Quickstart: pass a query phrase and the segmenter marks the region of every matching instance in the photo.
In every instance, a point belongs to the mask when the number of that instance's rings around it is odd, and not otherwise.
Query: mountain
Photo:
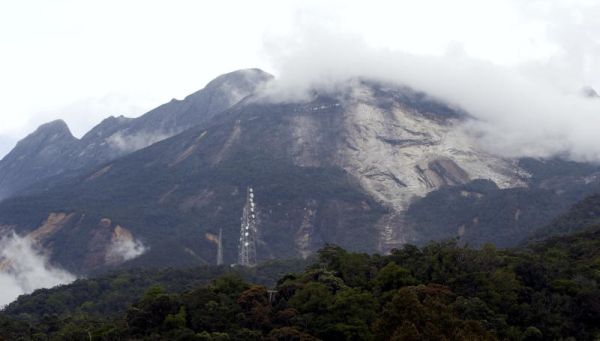
[[[408,243],[424,244],[431,240],[459,238],[461,243],[476,245],[491,242],[503,247],[514,246],[526,239],[534,229],[545,225],[583,197],[600,189],[600,170],[597,166],[560,160],[508,159],[484,151],[464,127],[470,116],[459,109],[408,87],[356,78],[334,92],[315,91],[310,99],[291,102],[268,100],[258,88],[271,76],[256,70],[222,76],[182,102],[170,102],[133,121],[110,118],[87,135],[110,138],[124,131],[128,137],[139,137],[142,131],[172,131],[172,136],[118,157],[103,157],[106,162],[66,176],[56,176],[0,203],[0,230],[14,230],[35,240],[54,262],[76,273],[91,273],[124,266],[183,266],[215,263],[218,235],[222,229],[225,263],[236,262],[240,217],[248,185],[255,188],[259,231],[257,250],[260,259],[306,257],[328,242],[361,252],[388,251]],[[193,114],[196,124],[177,134],[174,121],[190,127]],[[213,89],[220,94],[237,94],[219,102]],[[242,82],[250,73],[256,81]],[[227,83],[243,90],[240,95]],[[132,138],[122,145],[135,146]]]
[[[179,133],[187,129],[210,119],[252,93],[273,77],[258,69],[247,69],[225,74],[208,83],[205,88],[194,93],[181,100],[173,100],[135,119],[126,118],[122,116],[107,118],[80,139],[73,137],[64,121],[55,121],[44,125],[21,141],[17,145],[11,152],[0,161],[0,200],[25,189],[36,183],[64,173],[75,174],[127,154]]]

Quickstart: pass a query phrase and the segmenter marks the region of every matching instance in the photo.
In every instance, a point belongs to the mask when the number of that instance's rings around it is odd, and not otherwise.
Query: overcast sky
[[[539,112],[555,108],[579,106],[589,115],[596,108],[563,100],[544,108],[540,95],[573,94],[586,84],[600,89],[600,6],[598,1],[463,1],[294,1],[157,1],[7,0],[0,4],[0,157],[20,139],[44,122],[59,118],[64,119],[78,138],[108,115],[138,116],[171,98],[181,98],[199,89],[219,74],[242,68],[259,67],[293,83],[301,82],[298,75],[311,68],[322,74],[336,65],[369,73],[371,64],[378,64],[379,55],[389,65],[399,58],[405,64],[418,59],[416,70],[424,74],[434,64],[441,74],[442,88],[436,88],[434,75],[427,75],[422,82],[415,72],[394,73],[394,77],[421,86],[475,110],[489,110],[481,102],[488,98],[483,95],[477,101],[448,90],[449,79],[462,78],[458,73],[443,73],[461,60],[464,72],[476,71],[491,84],[486,90],[494,91],[494,87],[523,86],[526,94],[536,97]],[[594,120],[585,133],[594,134],[600,121]],[[573,134],[580,135],[575,126],[564,143],[578,143],[569,140]],[[465,89],[476,90],[472,79],[465,82]],[[522,90],[513,88],[512,100]],[[482,117],[488,118],[498,113],[482,113]],[[380,75],[386,71],[379,67],[374,73]],[[505,73],[511,75],[508,79],[498,76]],[[563,122],[557,119],[556,126],[564,126]]]

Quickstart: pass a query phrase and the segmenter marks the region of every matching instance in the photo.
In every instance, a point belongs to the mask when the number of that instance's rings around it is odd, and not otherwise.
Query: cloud
[[[508,65],[502,65],[468,56],[460,43],[450,44],[446,54],[439,56],[423,56],[386,48],[377,48],[370,45],[359,35],[343,31],[319,20],[300,20],[296,30],[285,36],[273,36],[265,43],[265,54],[269,56],[279,78],[266,89],[266,96],[278,100],[296,100],[305,98],[313,89],[329,91],[335,90],[352,78],[363,77],[407,85],[462,108],[475,118],[464,126],[473,136],[477,137],[481,146],[491,152],[508,157],[544,157],[561,156],[572,160],[600,162],[600,146],[597,142],[600,129],[600,101],[583,97],[580,91],[586,81],[580,72],[562,73],[566,69],[578,69],[576,57],[561,58],[562,53],[550,60]],[[584,51],[597,51],[591,48]]]
[[[597,38],[600,31],[600,23],[597,19],[600,14],[600,2],[582,0],[560,1],[532,0],[534,1],[514,1],[515,5],[530,22],[535,22],[544,26],[547,39],[555,46],[555,53],[545,62],[546,67],[539,70],[546,73],[549,80],[561,82],[565,75],[569,75],[588,85],[600,86],[600,59],[596,56],[600,55],[600,42]]]
[[[77,279],[73,274],[49,264],[48,259],[30,239],[21,237],[13,232],[9,232],[0,239],[0,289],[0,307],[1,307],[15,300],[19,295],[30,293],[39,288],[47,288],[62,284],[67,284]]]
[[[110,246],[107,253],[107,260],[114,261],[122,262],[130,260],[135,258],[141,255],[146,252],[147,248],[143,243],[138,240],[115,240]]]
[[[111,147],[120,151],[124,153],[128,153],[133,152],[170,137],[174,134],[161,133],[159,132],[142,132],[131,135],[123,134],[122,132],[118,132],[108,137],[107,141]]]
[[[148,249],[142,242],[134,238],[130,231],[118,225],[115,229],[111,241],[111,243],[108,247],[106,252],[105,259],[108,264],[118,264],[135,258],[145,253]]]

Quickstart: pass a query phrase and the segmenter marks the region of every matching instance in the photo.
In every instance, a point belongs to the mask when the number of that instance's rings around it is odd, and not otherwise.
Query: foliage
[[[27,315],[5,315],[0,317],[1,335],[9,339],[33,340],[37,339],[64,340],[92,339],[97,340],[131,339],[140,340],[467,340],[553,340],[563,339],[594,340],[600,337],[600,226],[577,235],[554,238],[521,250],[498,250],[491,245],[475,249],[448,242],[431,243],[422,248],[406,246],[386,256],[351,253],[335,245],[328,245],[320,251],[318,259],[302,273],[281,276],[273,291],[262,285],[249,284],[236,273],[221,276],[207,284],[179,293],[173,293],[160,286],[150,285],[128,309],[97,315],[78,311],[62,317],[46,315],[37,320],[27,319]],[[77,290],[86,290],[102,279],[82,280]],[[57,299],[66,299],[65,288],[54,289]],[[25,304],[28,297],[22,297],[19,304]]]
[[[93,278],[77,280],[70,284],[51,289],[40,289],[29,295],[20,297],[5,308],[4,312],[12,316],[32,321],[38,321],[44,318],[53,317],[61,319],[78,314],[83,314],[97,318],[103,316],[124,313],[131,304],[145,293],[148,294],[147,288],[161,288],[170,293],[182,293],[199,287],[208,283],[213,279],[230,274],[235,274],[242,277],[251,282],[269,286],[274,285],[278,278],[289,272],[297,272],[306,267],[309,261],[305,260],[273,260],[259,264],[256,268],[228,267],[197,267],[185,269],[127,269],[113,272]]]

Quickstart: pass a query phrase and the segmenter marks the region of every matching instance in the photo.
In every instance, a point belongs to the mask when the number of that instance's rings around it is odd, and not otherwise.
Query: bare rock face
[[[379,226],[382,251],[412,240],[411,232],[403,227],[401,216],[412,201],[442,187],[463,184],[476,179],[490,179],[501,188],[524,187],[529,174],[518,166],[517,160],[505,159],[485,152],[478,147],[476,142],[467,132],[463,124],[468,117],[457,112],[448,111],[449,115],[440,115],[439,110],[432,112],[420,109],[429,100],[423,97],[421,105],[408,106],[402,97],[398,98],[398,93],[407,92],[410,97],[410,90],[404,89],[379,87],[375,89],[368,83],[358,82],[351,87],[351,95],[333,103],[317,106],[303,113],[297,113],[292,120],[292,137],[291,156],[299,166],[320,166],[324,164],[339,166],[357,178],[362,188],[378,201],[393,210],[392,216],[383,218]],[[383,100],[388,100],[385,105],[381,104]]]
[[[27,237],[33,240],[38,243],[42,243],[43,242],[54,234],[59,230],[65,226],[74,216],[74,214],[69,214],[62,212],[52,212],[48,217],[39,227],[28,234]]]

